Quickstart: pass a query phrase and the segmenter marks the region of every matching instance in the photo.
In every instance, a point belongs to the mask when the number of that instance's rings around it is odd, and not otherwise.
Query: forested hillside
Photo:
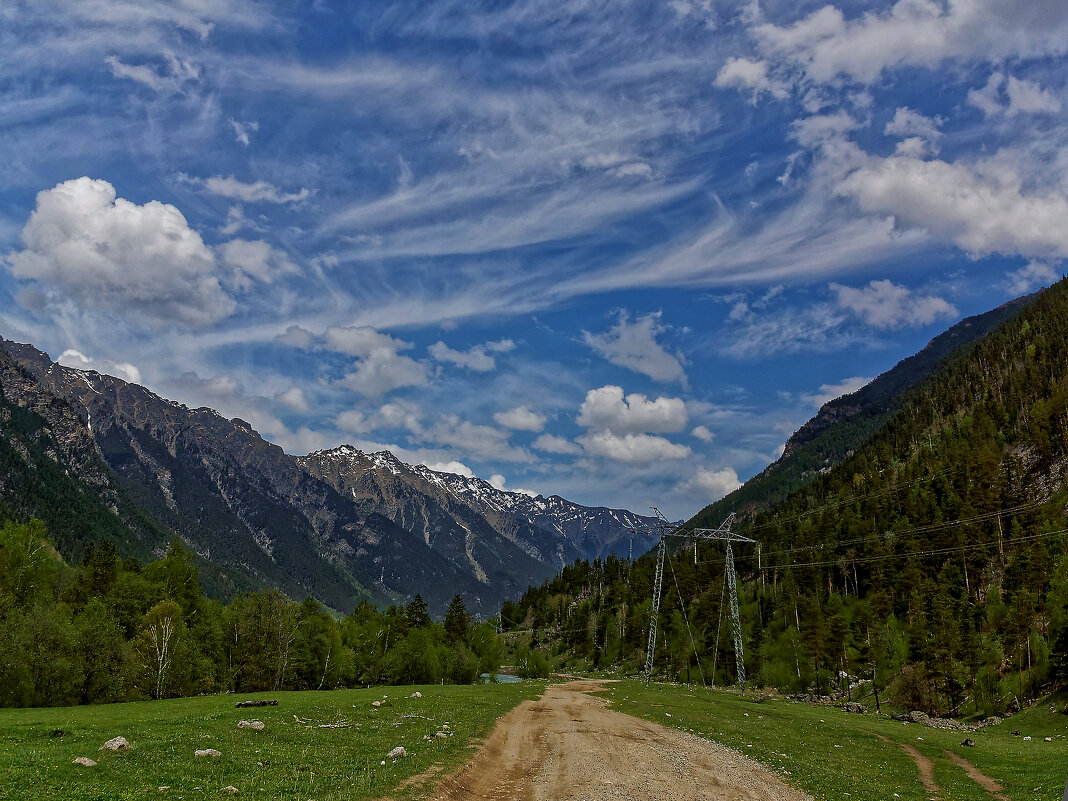
[[[850,458],[768,510],[739,517],[734,530],[762,542],[762,563],[751,546],[736,546],[747,671],[755,682],[796,691],[830,692],[844,684],[843,673],[868,680],[906,706],[940,712],[995,714],[1068,677],[1068,557],[1065,552],[1068,457],[1068,286],[1062,281],[990,334],[958,353],[929,377],[902,395],[897,409]],[[631,569],[619,560],[577,564],[502,610],[506,624],[534,628],[536,641],[602,666],[623,664],[633,669],[643,660],[653,569],[648,555]],[[666,568],[656,668],[664,676],[695,680],[703,673],[721,683],[734,680],[729,618],[723,619],[724,555],[721,546],[680,542]]]
[[[723,498],[711,504],[695,517],[695,524],[703,526],[721,520],[731,511],[757,511],[783,501],[789,495],[839,463],[869,440],[904,402],[907,391],[928,378],[957,353],[988,334],[1037,298],[1040,293],[1033,293],[1013,300],[985,313],[966,318],[931,340],[923,350],[905,359],[858,390],[826,402],[815,416],[789,438],[782,456],[763,471]]]

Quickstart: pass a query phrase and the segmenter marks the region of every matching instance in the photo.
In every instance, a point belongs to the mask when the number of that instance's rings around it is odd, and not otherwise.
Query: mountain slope
[[[929,377],[963,349],[989,334],[1038,298],[1039,292],[1012,300],[990,311],[964,319],[933,339],[918,353],[904,359],[857,391],[832,400],[823,405],[816,415],[790,437],[780,458],[736,490],[702,510],[694,519],[694,525],[705,526],[722,519],[730,511],[755,511],[776,503],[839,463],[872,437],[899,406],[903,394]]]
[[[441,613],[454,594],[461,593],[471,610],[487,617],[501,603],[583,555],[597,555],[624,542],[628,525],[642,525],[643,519],[618,510],[588,509],[560,499],[535,499],[494,489],[484,482],[404,465],[387,453],[367,457],[350,448],[296,459],[266,441],[242,419],[227,420],[211,409],[190,409],[114,377],[60,366],[32,346],[0,341],[0,512],[44,517],[64,554],[76,559],[85,543],[111,538],[125,555],[160,554],[176,534],[198,555],[209,592],[222,598],[262,586],[276,586],[295,598],[310,595],[339,610],[350,610],[362,597],[378,602],[403,601],[420,592],[435,613]]]

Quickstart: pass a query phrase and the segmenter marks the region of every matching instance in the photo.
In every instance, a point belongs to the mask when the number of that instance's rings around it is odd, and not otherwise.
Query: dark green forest
[[[501,659],[501,645],[493,624],[474,624],[459,595],[454,598],[442,623],[433,622],[419,595],[405,606],[391,606],[383,612],[364,601],[340,621],[311,599],[297,603],[275,590],[244,593],[226,605],[204,596],[193,557],[176,539],[163,557],[146,565],[135,559],[121,560],[111,540],[86,548],[80,565],[68,566],[60,557],[40,520],[20,524],[7,521],[0,530],[0,706],[50,706],[186,696],[209,692],[316,689],[384,684],[471,683],[482,673],[496,674]]]
[[[929,378],[905,393],[897,410],[854,454],[775,506],[737,519],[733,530],[762,543],[761,561],[752,546],[736,545],[746,671],[751,682],[798,693],[882,695],[900,705],[936,713],[993,715],[1024,704],[1068,679],[1068,559],[1066,555],[1068,444],[1068,289],[1063,281],[985,338],[964,349]],[[644,661],[654,564],[649,554],[631,567],[618,560],[580,562],[501,610],[505,627],[533,629],[534,640],[561,660],[636,671]],[[665,574],[655,668],[662,677],[685,681],[734,682],[734,653],[724,593],[725,556],[722,544],[681,539],[675,540]],[[711,507],[681,529],[716,526],[726,514]]]

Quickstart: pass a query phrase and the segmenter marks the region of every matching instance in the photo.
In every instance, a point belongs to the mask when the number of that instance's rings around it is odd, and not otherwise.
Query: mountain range
[[[479,479],[404,464],[387,452],[366,454],[348,445],[297,457],[266,441],[240,418],[228,420],[210,408],[190,408],[115,377],[59,365],[33,346],[0,339],[0,516],[43,519],[62,555],[77,560],[87,544],[112,539],[122,555],[145,559],[160,555],[176,536],[198,556],[201,579],[209,593],[224,599],[250,589],[275,586],[293,598],[312,596],[338,611],[349,611],[363,598],[376,603],[404,602],[421,593],[432,612],[440,615],[453,595],[460,594],[475,615],[491,617],[504,601],[549,577],[574,560],[649,549],[655,537],[639,532],[657,521],[623,510],[584,507],[557,496],[544,497],[500,490]]]

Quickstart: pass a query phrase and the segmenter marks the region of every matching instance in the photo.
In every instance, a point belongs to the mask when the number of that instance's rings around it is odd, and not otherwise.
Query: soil
[[[524,702],[499,721],[482,749],[465,768],[442,781],[433,797],[439,801],[609,801],[811,801],[811,797],[784,785],[778,777],[750,759],[727,748],[674,729],[612,711],[605,700],[589,696],[587,692],[603,689],[602,682],[573,681],[549,687],[539,700]]]

